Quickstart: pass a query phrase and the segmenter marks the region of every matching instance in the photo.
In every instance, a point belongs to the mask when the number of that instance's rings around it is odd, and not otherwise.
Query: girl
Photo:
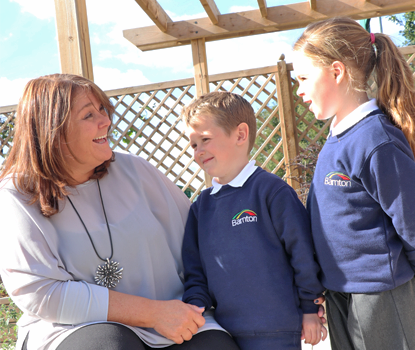
[[[320,154],[308,200],[317,257],[322,269],[321,281],[326,288],[327,311],[332,349],[337,350],[366,350],[415,349],[415,282],[414,278],[415,260],[415,138],[415,90],[411,69],[392,41],[384,34],[369,34],[354,20],[347,18],[334,18],[309,25],[294,46],[294,69],[300,84],[298,92],[319,120],[334,116],[329,137]],[[376,99],[369,100],[367,96],[368,80],[373,71],[378,88]]]

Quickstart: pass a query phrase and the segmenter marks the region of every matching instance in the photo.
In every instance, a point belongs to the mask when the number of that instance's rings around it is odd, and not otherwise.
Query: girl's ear
[[[338,61],[334,61],[332,64],[331,68],[332,68],[334,75],[335,80],[336,78],[337,83],[340,83],[345,79],[346,75],[346,68],[344,64],[342,62]]]
[[[249,128],[247,124],[248,123],[240,123],[237,127],[237,134],[236,132],[237,140],[237,144],[240,145],[241,145],[248,141],[249,135]]]

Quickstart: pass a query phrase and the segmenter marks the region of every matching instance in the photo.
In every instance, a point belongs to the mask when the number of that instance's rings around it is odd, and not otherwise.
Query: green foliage
[[[406,39],[403,44],[403,46],[414,45],[415,45],[415,11],[411,12],[408,12],[400,16],[394,15],[388,17],[388,20],[401,26],[403,26],[403,30],[400,30],[399,33],[400,34]]]
[[[194,193],[195,192],[190,189],[188,187],[184,192],[185,195],[190,199]],[[178,185],[177,186],[182,190],[184,186]]]
[[[288,177],[299,183],[299,187],[297,191],[298,196],[304,205],[306,205],[307,198],[313,177],[319,153],[321,149],[322,145],[311,145],[303,149],[297,157],[293,161],[290,165],[292,166],[292,170],[296,171],[296,175]]]
[[[19,310],[11,299],[9,304],[0,304],[0,342],[2,350],[10,350],[14,349],[15,345],[15,340],[17,336],[17,327],[15,323],[23,313]],[[0,278],[0,297],[4,297],[8,295]]]
[[[0,129],[2,129],[2,131],[0,133],[0,138],[1,140],[5,140],[8,139],[8,143],[12,143],[13,139],[13,135],[11,135],[14,127],[14,119],[10,120],[12,121],[7,122],[7,118],[3,116],[0,116]],[[0,156],[3,155],[3,148],[0,148]],[[5,127],[4,128],[4,129],[1,128]],[[10,139],[9,137],[10,135]]]
[[[139,129],[134,125],[132,125],[129,129],[125,135],[122,140],[123,143],[127,145],[129,144],[131,139],[135,138],[136,135]],[[148,106],[146,106],[143,113],[138,117],[142,122],[146,121],[148,117],[147,115],[148,111],[153,112],[152,108]],[[113,130],[112,134],[113,134],[116,139],[117,139],[120,133],[116,130]],[[142,137],[141,133],[138,137]]]

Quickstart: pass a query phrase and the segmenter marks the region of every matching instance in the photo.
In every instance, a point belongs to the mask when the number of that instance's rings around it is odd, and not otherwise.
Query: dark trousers
[[[152,348],[143,343],[137,335],[131,330],[123,325],[112,323],[98,323],[82,327],[69,335],[57,348],[57,350],[82,350],[86,349],[91,350],[148,350]],[[226,332],[215,330],[210,330],[194,335],[192,339],[181,344],[176,344],[162,349],[177,350],[240,350],[230,336]],[[23,350],[26,350],[26,344],[23,344]]]
[[[392,290],[378,293],[363,294],[345,293],[326,291],[326,304],[330,338],[332,350],[415,350],[415,279],[412,280]]]

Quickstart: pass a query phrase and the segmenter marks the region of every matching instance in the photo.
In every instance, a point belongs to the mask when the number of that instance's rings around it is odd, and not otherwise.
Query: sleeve
[[[102,321],[107,319],[108,305],[108,290],[98,285],[92,285],[82,281],[75,281],[71,275],[66,271],[57,257],[57,253],[51,250],[48,239],[54,239],[43,234],[40,228],[42,219],[45,223],[44,228],[53,228],[40,213],[39,208],[35,205],[29,206],[22,197],[8,190],[0,189],[0,218],[2,225],[0,236],[0,273],[8,293],[19,308],[28,316],[55,323],[72,324],[94,321]]]
[[[304,206],[299,200],[294,190],[287,185],[281,188],[272,199],[270,205],[270,212],[275,230],[284,246],[294,273],[294,282],[297,288],[300,300],[300,306],[304,313],[317,313],[319,306],[314,304],[314,300],[322,295],[324,288],[318,279],[318,274],[320,270],[314,256],[314,247],[311,234],[311,227],[308,214]]]
[[[382,145],[376,149],[366,161],[360,176],[362,183],[366,190],[376,202],[378,202],[382,209],[390,218],[403,246],[406,255],[415,271],[415,187],[414,183],[415,175],[415,161],[393,143],[388,143]]]
[[[201,307],[205,307],[205,310],[209,310],[212,306],[212,300],[209,294],[207,282],[207,279],[203,270],[202,263],[200,258],[198,242],[198,224],[197,215],[195,212],[197,207],[197,203],[193,203],[191,207],[185,228],[185,232],[183,244],[182,255],[185,275],[185,279],[183,301],[186,303],[192,304]]]

